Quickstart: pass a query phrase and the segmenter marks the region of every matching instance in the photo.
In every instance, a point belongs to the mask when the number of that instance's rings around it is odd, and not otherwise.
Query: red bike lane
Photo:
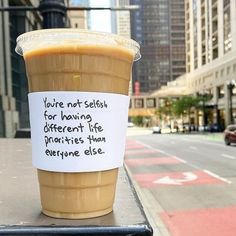
[[[163,153],[163,151],[149,147],[136,141],[128,140],[126,148],[125,162],[132,174],[132,179],[137,183],[141,190],[144,189],[154,192],[158,191],[162,193],[159,197],[157,194],[156,198],[166,198],[165,197],[165,188],[166,190],[166,196],[172,192],[178,195],[178,189],[186,194],[189,188],[194,189],[198,191],[198,195],[201,194],[202,188],[207,189],[217,185],[217,188],[230,186],[234,188],[236,187],[228,180],[206,170],[195,169],[190,167],[188,171],[188,164],[180,158]],[[186,205],[190,205],[189,209],[187,206],[182,209],[178,207],[178,202],[169,204],[172,206],[165,206],[163,212],[157,212],[158,216],[166,226],[171,236],[236,236],[236,191],[235,193],[235,199],[232,199],[230,205],[222,204],[221,208],[217,202],[217,196],[205,196],[206,199],[209,198],[207,204],[203,202],[201,206],[188,203],[188,199],[196,199],[197,196],[190,198],[186,195]],[[166,171],[167,166],[175,166],[175,167],[179,165],[185,171]],[[160,203],[165,201],[162,199],[161,199]],[[215,201],[210,202],[211,198]],[[220,197],[224,194],[222,191]],[[211,195],[213,193],[209,191]]]

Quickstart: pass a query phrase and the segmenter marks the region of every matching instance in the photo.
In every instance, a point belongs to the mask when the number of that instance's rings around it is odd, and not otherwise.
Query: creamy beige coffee
[[[90,32],[83,32],[88,39],[80,43],[80,38],[75,37],[79,32],[72,30],[54,30],[58,35],[52,35],[59,43],[37,45],[33,46],[30,44],[29,49],[22,49],[26,66],[29,88],[30,93],[46,91],[77,91],[109,93],[128,95],[128,91],[132,64],[137,51],[126,45],[129,42],[126,40],[122,41],[120,37],[110,36],[109,33],[106,37],[113,37],[113,43],[103,43],[101,38],[97,32],[98,41],[89,41]],[[73,173],[59,172],[38,169],[38,176],[40,187],[42,210],[46,215],[58,218],[87,218],[99,216],[106,214],[112,211],[115,194],[116,184],[118,172],[118,168],[110,169],[111,170]],[[45,30],[38,33],[51,34],[53,30]],[[70,38],[65,38],[66,33],[70,31]],[[28,37],[25,33],[24,40]],[[37,33],[32,36],[37,37]],[[46,38],[41,40],[47,40],[47,35]],[[20,46],[20,38],[18,43]],[[60,35],[62,39],[60,42]]]

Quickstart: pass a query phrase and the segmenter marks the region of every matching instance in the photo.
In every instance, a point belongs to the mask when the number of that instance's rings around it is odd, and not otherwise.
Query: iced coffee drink
[[[103,215],[111,212],[114,200],[118,169],[122,162],[117,160],[124,156],[124,139],[126,126],[122,120],[127,120],[127,107],[127,98],[131,71],[133,62],[138,53],[139,47],[134,41],[128,40],[115,35],[67,29],[37,31],[24,34],[19,37],[16,51],[24,56],[29,87],[30,117],[31,122],[33,163],[38,170],[42,210],[46,215],[58,218],[89,218]],[[116,148],[114,142],[119,144]]]

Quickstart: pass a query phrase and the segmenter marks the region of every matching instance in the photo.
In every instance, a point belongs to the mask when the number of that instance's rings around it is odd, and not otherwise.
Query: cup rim
[[[45,29],[30,31],[22,34],[17,37],[16,42],[17,43],[15,49],[16,53],[22,56],[27,51],[33,50],[38,48],[40,44],[35,43],[37,40],[44,39],[44,41],[40,41],[45,43],[46,39],[49,41],[47,46],[60,44],[60,42],[63,43],[63,40],[81,40],[77,42],[83,45],[90,45],[88,44],[95,45],[116,45],[134,51],[134,61],[138,61],[141,57],[140,50],[140,46],[135,40],[111,33],[96,31],[78,29],[68,28],[58,28],[56,29]],[[60,39],[57,41],[55,40],[55,36]],[[82,40],[86,40],[83,43]]]

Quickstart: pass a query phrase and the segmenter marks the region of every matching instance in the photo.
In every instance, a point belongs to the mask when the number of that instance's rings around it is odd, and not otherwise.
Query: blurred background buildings
[[[13,12],[1,12],[0,21],[0,137],[12,137],[17,129],[29,127],[29,123],[27,95],[28,91],[27,86],[27,81],[25,72],[23,59],[15,53],[16,37],[25,32],[41,28],[42,19],[38,12],[26,12],[22,11],[18,12],[11,11]],[[38,5],[37,1],[23,0],[0,0],[0,7],[19,6],[30,5],[28,6]]]
[[[186,73],[178,77],[173,81],[166,84],[148,96],[138,97],[132,97],[132,108],[130,112],[130,116],[137,115],[145,115],[153,118],[155,109],[149,109],[148,103],[148,99],[154,99],[155,103],[155,107],[160,107],[164,99],[169,98],[175,99],[184,95],[206,95],[212,98],[204,104],[205,115],[203,111],[193,111],[188,122],[196,126],[209,125],[217,125],[223,127],[231,123],[236,123],[236,30],[236,4],[235,0],[214,0],[210,1],[204,0],[185,0],[185,19]]]
[[[142,58],[134,67],[133,74],[133,83],[130,87],[131,102],[129,117],[140,116],[151,119],[155,116],[155,112],[167,97],[176,99],[184,95],[193,95],[204,94],[211,95],[211,100],[205,104],[208,111],[206,122],[226,125],[230,123],[236,122],[236,89],[235,85],[236,75],[236,5],[235,0],[172,0],[113,0],[109,2],[111,7],[120,7],[132,5],[140,6],[138,10],[130,11],[111,11],[110,16],[111,31],[128,38],[132,38],[140,43]],[[27,95],[28,91],[23,59],[14,52],[16,37],[24,32],[42,28],[42,17],[38,11],[0,11],[0,137],[13,137],[16,129],[29,128]],[[80,11],[67,11],[66,27],[70,27],[82,29],[92,29],[92,11]],[[0,7],[15,6],[39,6],[39,0],[0,0]],[[90,6],[93,1],[89,0],[65,0],[65,6]],[[203,112],[192,111],[190,122],[199,125],[204,123]],[[101,17],[102,11],[98,11]]]
[[[133,72],[134,82],[138,81],[140,84],[140,92],[150,92],[159,89],[162,85],[166,85],[168,81],[171,81],[175,79],[179,76],[185,73],[185,23],[184,4],[184,0],[177,0],[173,1],[169,0],[159,0],[155,1],[151,0],[147,0],[143,1],[139,0],[131,0],[131,4],[140,6],[139,10],[131,12],[131,37],[140,43],[141,47],[142,60],[134,64],[134,70]]]

